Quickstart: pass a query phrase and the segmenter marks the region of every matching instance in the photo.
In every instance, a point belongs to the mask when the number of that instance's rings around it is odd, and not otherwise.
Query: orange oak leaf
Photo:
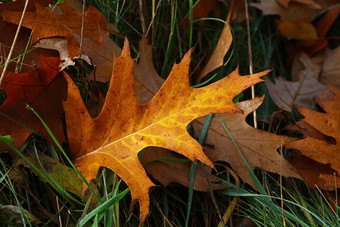
[[[256,167],[288,177],[300,178],[295,169],[289,162],[279,155],[276,149],[288,142],[295,139],[284,136],[276,135],[271,133],[256,129],[247,124],[245,120],[247,116],[261,105],[263,98],[256,98],[254,99],[241,102],[236,104],[245,113],[225,114],[215,114],[213,118],[206,138],[205,143],[210,145],[206,147],[206,154],[213,162],[220,161],[228,162],[239,177],[245,182],[256,188],[255,184],[251,179],[248,171],[242,159],[232,141],[222,125],[220,120],[222,120],[228,128],[236,143],[252,169]],[[203,117],[193,122],[196,133],[197,132],[201,131],[205,120]]]
[[[51,9],[42,7],[39,3],[34,4],[36,12],[26,12],[22,25],[27,28],[30,28],[33,32],[31,43],[35,43],[40,39],[52,37],[65,37],[67,41],[67,48],[70,58],[72,59],[80,54],[80,45],[74,37],[72,31],[78,34],[81,34],[82,24],[82,13],[73,9],[68,3],[65,2],[60,4],[64,14],[59,14],[53,11],[51,13]],[[103,14],[102,14],[94,7],[90,5],[88,11],[85,12],[84,17],[83,33],[85,37],[101,42],[101,36],[98,30],[98,24],[102,29],[106,30],[106,20]],[[10,22],[16,24],[20,22],[21,12],[17,12],[5,11],[0,14],[4,21]]]
[[[152,176],[156,180],[165,186],[173,182],[179,183],[186,186],[188,185],[189,173],[191,164],[189,163],[169,162],[165,160],[160,160],[158,159],[178,159],[180,155],[160,147],[147,147],[141,161],[149,164],[144,167],[148,174]],[[134,70],[136,97],[138,102],[142,104],[149,102],[157,92],[164,82],[164,80],[159,76],[154,67],[152,59],[152,46],[148,44],[147,39],[143,36],[139,43],[139,62],[135,64]],[[218,180],[215,176],[209,174],[211,171],[208,166],[199,165],[196,169],[195,174],[194,189],[200,191],[208,191],[217,189],[221,189],[224,185],[217,184]]]
[[[85,106],[82,101],[78,89],[69,76],[65,76],[68,82],[68,97],[64,105],[70,150],[74,163],[87,180],[95,179],[100,166],[109,168],[118,174],[128,185],[133,199],[137,199],[140,206],[140,219],[142,223],[149,212],[149,188],[154,185],[148,177],[137,157],[139,151],[146,147],[153,146],[167,148],[183,155],[193,161],[197,159],[213,168],[212,162],[204,154],[200,145],[186,132],[186,127],[192,120],[210,113],[221,112],[231,113],[240,111],[232,101],[232,98],[248,87],[261,81],[260,77],[269,72],[267,71],[247,76],[240,76],[237,69],[224,79],[202,88],[192,88],[189,84],[189,74],[190,52],[186,54],[180,64],[175,64],[168,78],[155,96],[147,104],[138,104],[134,89],[133,60],[130,56],[130,51],[128,41],[126,41],[124,48],[120,57],[114,59],[113,73],[108,93],[102,110],[98,117],[94,119],[90,117]]]
[[[34,115],[32,111],[26,109],[26,103],[34,108],[55,134],[58,141],[62,143],[65,140],[63,131],[63,127],[61,119],[63,112],[62,99],[66,99],[66,83],[63,77],[59,72],[59,66],[60,60],[56,57],[47,57],[40,55],[40,67],[33,71],[26,73],[14,73],[10,72],[6,73],[1,86],[7,96],[7,100],[0,106],[0,112],[5,114],[16,121],[21,123],[37,132],[41,134],[46,138],[53,142],[49,135],[46,131],[38,118]],[[0,115],[0,135],[11,135],[13,139],[13,145],[19,148],[24,144],[27,138],[32,132],[18,124]],[[4,144],[0,144],[0,151],[7,149]]]
[[[333,92],[336,95],[330,94],[326,94],[315,100],[325,112],[324,113],[316,112],[304,107],[297,107],[300,113],[306,117],[301,120],[322,133],[327,138],[332,138],[330,139],[323,139],[310,137],[311,134],[304,139],[288,143],[285,147],[300,150],[300,153],[306,157],[324,165],[330,165],[327,167],[336,171],[331,174],[320,174],[315,176],[323,179],[324,181],[322,185],[317,185],[326,189],[334,188],[335,183],[334,178],[334,173],[339,174],[340,170],[340,161],[339,156],[340,148],[339,144],[340,138],[339,134],[340,126],[340,114],[338,110],[338,106],[340,102],[340,89],[333,85],[329,85],[329,90]]]
[[[340,13],[340,6],[334,8],[329,10],[326,14],[321,17],[316,24],[316,29],[318,36],[318,40],[317,40],[313,42],[309,42],[308,45],[303,45],[310,56],[314,55],[314,54],[328,46],[328,39],[326,38],[325,37],[327,33],[335,21],[338,17]]]
[[[332,169],[329,164],[323,164],[307,157],[299,153],[289,161],[297,170],[299,174],[303,179],[306,184],[311,188],[321,187],[327,190],[333,190],[335,185],[334,182],[336,170]],[[294,125],[289,125],[284,128],[286,130],[292,130],[301,132],[304,136],[304,138],[310,137],[328,143],[332,143],[334,139],[330,137],[327,137],[315,128],[310,125],[304,121],[299,121]],[[340,187],[340,182],[338,182],[336,187]]]
[[[147,147],[142,158],[142,163],[150,163],[145,166],[143,165],[148,174],[152,176],[156,180],[165,186],[173,182],[179,183],[186,186],[188,185],[190,167],[191,163],[170,162],[158,159],[176,159],[180,158],[180,155],[166,149],[158,147]],[[159,76],[154,67],[152,59],[152,46],[148,44],[146,37],[143,36],[139,43],[139,63],[136,62],[134,68],[135,83],[136,97],[138,102],[142,104],[149,102],[157,92],[164,82],[164,80]],[[218,178],[210,174],[211,171],[209,166],[198,165],[196,169],[195,174],[194,189],[200,191],[207,191],[224,188],[225,186],[218,184]]]

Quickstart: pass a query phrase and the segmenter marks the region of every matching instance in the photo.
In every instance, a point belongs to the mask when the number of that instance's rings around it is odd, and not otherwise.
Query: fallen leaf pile
[[[340,151],[338,145],[339,116],[336,109],[339,102],[339,80],[339,47],[332,49],[328,46],[327,34],[340,13],[339,1],[321,1],[317,0],[305,1],[284,1],[280,0],[272,1],[262,0],[258,3],[252,3],[253,6],[261,10],[264,15],[274,14],[279,15],[281,20],[277,22],[279,32],[286,38],[298,40],[298,42],[290,42],[288,46],[288,57],[286,62],[291,71],[292,81],[285,80],[281,77],[276,77],[274,83],[269,80],[265,82],[273,102],[282,110],[293,112],[294,106],[305,118],[285,128],[289,130],[296,130],[304,134],[305,139],[290,142],[284,146],[300,151],[291,162],[308,186],[312,188],[317,187],[328,190],[333,190],[339,186],[335,178],[339,170],[337,156]],[[320,106],[325,113],[310,110],[316,106]],[[320,14],[319,20],[313,20]]]
[[[312,1],[306,1],[268,0],[262,0],[258,3],[251,3],[251,5],[261,10],[264,15],[279,15],[281,19],[276,21],[278,29],[282,36],[286,37],[288,39],[298,40],[298,43],[292,43],[290,49],[301,49],[311,55],[313,55],[328,46],[328,40],[326,37],[327,33],[338,16],[340,12],[340,6],[332,8],[332,6],[340,2],[337,1],[324,1],[320,0]],[[314,24],[311,22],[320,14],[326,10],[329,10]]]
[[[48,8],[42,7],[38,2],[34,3],[35,12],[26,12],[22,25],[23,26],[32,30],[32,36],[31,43],[35,43],[39,40],[52,37],[62,37],[66,39],[67,43],[67,50],[71,59],[80,55],[80,46],[76,39],[73,35],[72,31],[81,34],[82,22],[81,24],[82,13],[75,10],[66,2],[60,5],[62,12],[62,14],[57,13]],[[107,30],[105,17],[94,7],[90,5],[89,9],[85,12],[84,19],[87,23],[84,23],[83,32],[84,36],[98,42],[102,42],[101,34],[97,27]],[[10,22],[18,25],[21,16],[21,12],[4,11],[0,15],[4,21]]]
[[[297,122],[296,126],[289,128],[303,132],[306,138],[302,140],[295,141],[288,143],[285,147],[299,150],[301,155],[293,162],[302,177],[310,187],[314,188],[316,185],[322,188],[329,190],[340,187],[339,181],[335,181],[335,177],[339,174],[340,170],[339,162],[339,156],[340,148],[339,143],[340,139],[339,135],[340,125],[340,116],[338,106],[340,102],[340,89],[335,86],[330,85],[329,88],[335,94],[329,94],[319,97],[316,101],[325,113],[318,112],[302,107],[298,107],[299,112],[306,117],[298,122]]]
[[[85,177],[89,181],[95,178],[100,167],[107,167],[113,170],[129,185],[133,199],[138,199],[141,208],[140,217],[142,222],[148,213],[149,202],[148,189],[154,185],[149,179],[138,159],[137,153],[145,147],[154,146],[163,147],[181,154],[193,161],[197,159],[213,168],[213,164],[204,154],[201,147],[186,131],[187,125],[194,119],[211,113],[226,112],[232,113],[239,111],[238,107],[232,103],[232,98],[250,86],[261,81],[260,77],[266,74],[266,71],[258,74],[240,77],[237,70],[227,77],[215,83],[203,88],[192,89],[189,84],[189,73],[190,53],[186,54],[182,62],[174,67],[168,78],[152,100],[143,105],[138,104],[135,92],[134,71],[139,75],[143,74],[150,61],[147,57],[151,54],[146,52],[141,57],[141,61],[134,70],[134,62],[130,55],[130,51],[128,42],[119,58],[114,59],[112,77],[108,66],[113,60],[112,56],[120,54],[120,49],[109,39],[104,31],[106,22],[101,15],[91,5],[85,15],[85,21],[89,21],[84,28],[84,52],[97,63],[104,63],[105,66],[97,65],[103,81],[111,80],[109,89],[103,108],[98,117],[94,119],[89,115],[80,95],[77,87],[69,76],[64,73],[68,85],[67,94],[67,100],[64,105],[68,138],[71,153],[74,163]],[[55,36],[61,37],[66,40],[67,52],[71,59],[79,55],[79,37],[81,24],[77,24],[80,20],[81,14],[75,11],[66,3],[61,4],[62,14],[54,12],[35,3],[35,12],[28,12],[23,22],[23,26],[32,29],[33,34],[31,42],[33,44],[39,41],[41,47],[49,46],[46,42],[56,42]],[[42,93],[49,91],[49,83],[55,83],[54,77],[59,76],[59,60],[54,63],[54,73],[47,72],[53,67],[44,65],[43,56],[40,62],[41,66],[37,70],[24,74],[27,78],[23,80],[31,82],[42,80],[42,91],[35,89],[18,97],[21,102],[15,102],[14,98],[17,94],[10,93],[19,82],[12,78],[10,73],[6,73],[4,82],[2,86],[9,98],[1,107],[19,113],[18,120],[27,125],[27,121],[18,111],[17,106],[30,113],[25,107],[24,103],[31,104],[41,115],[45,110],[46,106],[33,104],[40,99],[27,97],[28,93],[40,97]],[[64,132],[60,128],[61,121],[48,114],[42,116],[53,131]],[[9,11],[5,11],[0,14],[3,20],[17,24],[21,13]],[[20,137],[21,141],[13,144],[20,148],[30,133],[27,129],[26,136],[13,135],[14,141]],[[47,94],[47,101],[51,103],[60,103],[62,96],[52,102],[48,98],[53,98],[52,94]],[[46,133],[40,132],[42,127],[37,120],[38,128],[32,128],[48,137]],[[7,126],[1,134],[14,134]],[[160,79],[152,91],[156,92],[161,83]],[[57,105],[49,109],[57,115],[61,112],[54,110]],[[60,46],[64,47],[65,43],[60,39]],[[39,86],[39,83],[33,83],[32,86]],[[62,135],[57,137],[63,142]],[[220,65],[210,67],[212,70]],[[52,79],[45,78],[48,74]],[[94,48],[99,43],[100,48]],[[9,110],[8,115],[14,115]],[[105,48],[110,51],[101,51]],[[6,88],[6,83],[11,88]],[[143,41],[140,49],[143,49]],[[218,58],[223,58],[224,54]],[[64,87],[60,85],[58,89]],[[20,132],[25,130],[15,130]]]
[[[11,136],[13,146],[20,150],[33,132],[40,134],[53,144],[53,140],[41,122],[27,106],[31,106],[46,123],[60,143],[67,142],[72,161],[88,182],[96,179],[98,171],[102,166],[111,169],[128,185],[133,199],[139,202],[141,224],[149,213],[149,189],[155,185],[152,179],[166,186],[173,181],[188,186],[191,161],[199,161],[195,175],[194,189],[202,191],[221,189],[220,179],[212,174],[215,169],[214,163],[220,161],[227,162],[242,180],[257,189],[232,140],[237,144],[252,169],[258,168],[287,177],[302,178],[312,188],[315,184],[326,189],[334,189],[333,173],[340,171],[338,136],[340,115],[337,110],[340,94],[339,88],[329,84],[329,92],[326,81],[339,86],[339,48],[332,50],[327,48],[326,33],[339,14],[338,8],[327,12],[315,27],[310,23],[321,10],[328,9],[331,3],[315,0],[290,0],[263,1],[251,4],[262,10],[263,14],[278,14],[282,18],[277,27],[285,37],[305,42],[310,41],[306,52],[301,51],[292,58],[292,82],[278,77],[275,82],[265,81],[271,97],[280,109],[291,112],[295,105],[305,118],[287,129],[300,131],[307,137],[300,140],[263,131],[249,126],[245,118],[262,104],[264,97],[233,104],[233,98],[248,88],[262,81],[261,77],[265,76],[270,70],[250,75],[240,76],[238,67],[222,79],[203,87],[197,88],[190,87],[189,76],[192,49],[188,51],[179,63],[174,65],[166,81],[160,78],[153,64],[152,46],[148,44],[147,37],[143,34],[139,44],[138,62],[132,59],[127,38],[122,49],[109,36],[108,26],[105,16],[91,5],[83,12],[66,1],[52,8],[45,0],[31,0],[27,10],[13,55],[14,60],[5,73],[0,88],[6,95],[6,100],[0,105],[0,137]],[[88,195],[83,193],[86,187],[76,176],[72,169],[41,154],[42,167],[68,191],[86,200]],[[5,45],[0,57],[6,58],[21,16],[24,0],[0,5],[0,32],[8,35],[0,37],[0,44]],[[233,15],[229,13],[213,52],[198,76],[196,83],[201,83],[212,72],[221,67],[233,41],[232,33],[229,24]],[[86,61],[94,70],[83,80],[97,86],[97,82],[110,82],[106,97],[99,92],[98,97],[91,96],[89,102],[85,104],[78,86],[79,80],[64,70],[67,66],[74,65],[77,58]],[[218,17],[222,1],[200,1],[194,9],[193,20],[207,17],[212,9]],[[186,130],[191,123],[196,136],[201,134],[206,115],[214,113],[205,141],[202,145]],[[289,163],[276,150],[282,146],[299,150],[300,154]],[[325,95],[315,101],[325,113],[309,110],[313,105],[313,97]],[[0,143],[0,153],[7,152],[16,157],[15,153],[4,143]],[[15,167],[15,171],[21,166],[28,167],[21,159]],[[24,52],[31,33],[29,52]],[[27,157],[37,164],[32,154],[27,152]],[[308,30],[302,35],[296,33],[302,28]],[[172,162],[168,159],[186,160],[182,162]],[[180,26],[190,23],[187,17]],[[233,138],[226,131],[223,124],[227,126]],[[138,154],[142,149],[143,155],[140,161]],[[233,17],[243,17],[241,12]],[[57,172],[66,172],[61,177]],[[238,10],[244,8],[238,3]],[[6,209],[17,209],[10,207],[2,207]]]

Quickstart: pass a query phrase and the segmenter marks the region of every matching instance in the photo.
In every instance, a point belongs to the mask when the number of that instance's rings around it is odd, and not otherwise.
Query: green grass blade
[[[129,191],[128,187],[127,189],[126,189],[122,192],[106,201],[86,215],[79,223],[79,227],[81,227],[85,225],[92,217],[104,211],[117,202],[123,198]]]
[[[188,192],[188,200],[186,217],[185,226],[186,227],[188,226],[190,217],[192,203],[193,193],[194,183],[195,177],[195,171],[197,164],[198,163],[194,162],[191,164],[190,171],[189,179]],[[207,115],[207,116],[200,135],[198,142],[202,145],[204,141],[210,125],[212,118],[213,114],[212,114]]]
[[[39,176],[45,181],[50,183],[50,185],[54,188],[61,194],[73,201],[79,204],[83,204],[81,202],[76,199],[62,188],[59,184],[54,181],[47,172],[43,173],[41,172],[39,168],[38,168],[28,159],[24,156],[25,155],[10,143],[7,142],[7,140],[2,140],[2,136],[0,136],[0,141],[4,142],[5,144],[17,153],[20,158],[21,158],[26,162],[27,162],[31,169]]]
[[[27,53],[27,50],[31,41],[32,36],[33,32],[32,30],[31,32],[25,48],[22,58],[19,70],[20,73],[22,70],[22,68],[26,53]]]
[[[260,194],[254,194],[242,189],[239,191],[232,190],[228,189],[223,189],[225,190],[220,190],[221,193],[230,196],[248,197],[248,198],[252,197],[254,198],[263,204],[267,206],[275,211],[279,214],[281,214],[283,208],[271,202],[269,199],[281,200],[287,203],[292,204],[309,213],[322,225],[324,226],[328,226],[320,217],[306,208],[301,205],[291,201],[278,197]],[[284,210],[284,213],[286,217],[291,219],[304,226],[308,227],[309,225],[290,212]]]
[[[188,3],[189,1],[189,18],[190,28],[189,43],[189,48],[193,47],[192,46],[192,42],[193,30],[193,8],[194,8],[193,4],[193,0],[189,0]],[[197,2],[199,2],[198,0]]]
[[[250,175],[253,180],[259,191],[262,195],[266,195],[267,194],[264,188],[258,179],[248,163],[242,153],[232,135],[224,122],[223,122],[221,118],[220,120],[225,130],[228,134],[234,145],[241,157]]]
[[[33,48],[27,51],[22,54],[21,54],[14,58],[9,61],[9,63],[10,63],[18,59],[26,54],[31,52],[36,49],[38,48],[35,48],[37,47]],[[5,63],[1,65],[0,68],[3,68],[5,64]]]
[[[188,196],[187,211],[186,216],[185,227],[188,227],[190,217],[192,202],[193,195],[194,181],[195,171],[197,164],[198,163],[194,162],[191,164],[190,171],[189,179],[188,192]]]

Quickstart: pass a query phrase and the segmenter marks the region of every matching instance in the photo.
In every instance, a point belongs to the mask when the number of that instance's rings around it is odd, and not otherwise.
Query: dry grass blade
[[[9,53],[7,57],[6,62],[1,74],[0,79],[0,89],[5,74],[10,60],[14,49],[15,44],[19,34],[21,27],[25,14],[29,1],[30,0],[26,0],[22,13],[15,36]]]
[[[226,224],[230,218],[233,213],[234,210],[238,201],[238,196],[235,196],[232,201],[231,201],[229,206],[226,211],[221,221],[218,226],[218,227],[222,227],[226,226]],[[225,165],[220,164],[216,164],[214,165],[221,166],[227,169],[230,174],[231,172],[231,174],[235,180],[236,181],[235,185],[239,188],[240,186],[240,182],[239,178],[236,173],[227,166]]]

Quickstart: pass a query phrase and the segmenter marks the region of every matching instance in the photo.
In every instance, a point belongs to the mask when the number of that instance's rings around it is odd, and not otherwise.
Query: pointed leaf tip
[[[125,37],[123,50],[122,53],[122,54],[125,53],[126,54],[127,52],[130,56],[130,47],[129,42],[127,37]]]
[[[188,58],[191,59],[191,56],[194,48],[190,48],[188,52],[185,54],[184,58]]]

